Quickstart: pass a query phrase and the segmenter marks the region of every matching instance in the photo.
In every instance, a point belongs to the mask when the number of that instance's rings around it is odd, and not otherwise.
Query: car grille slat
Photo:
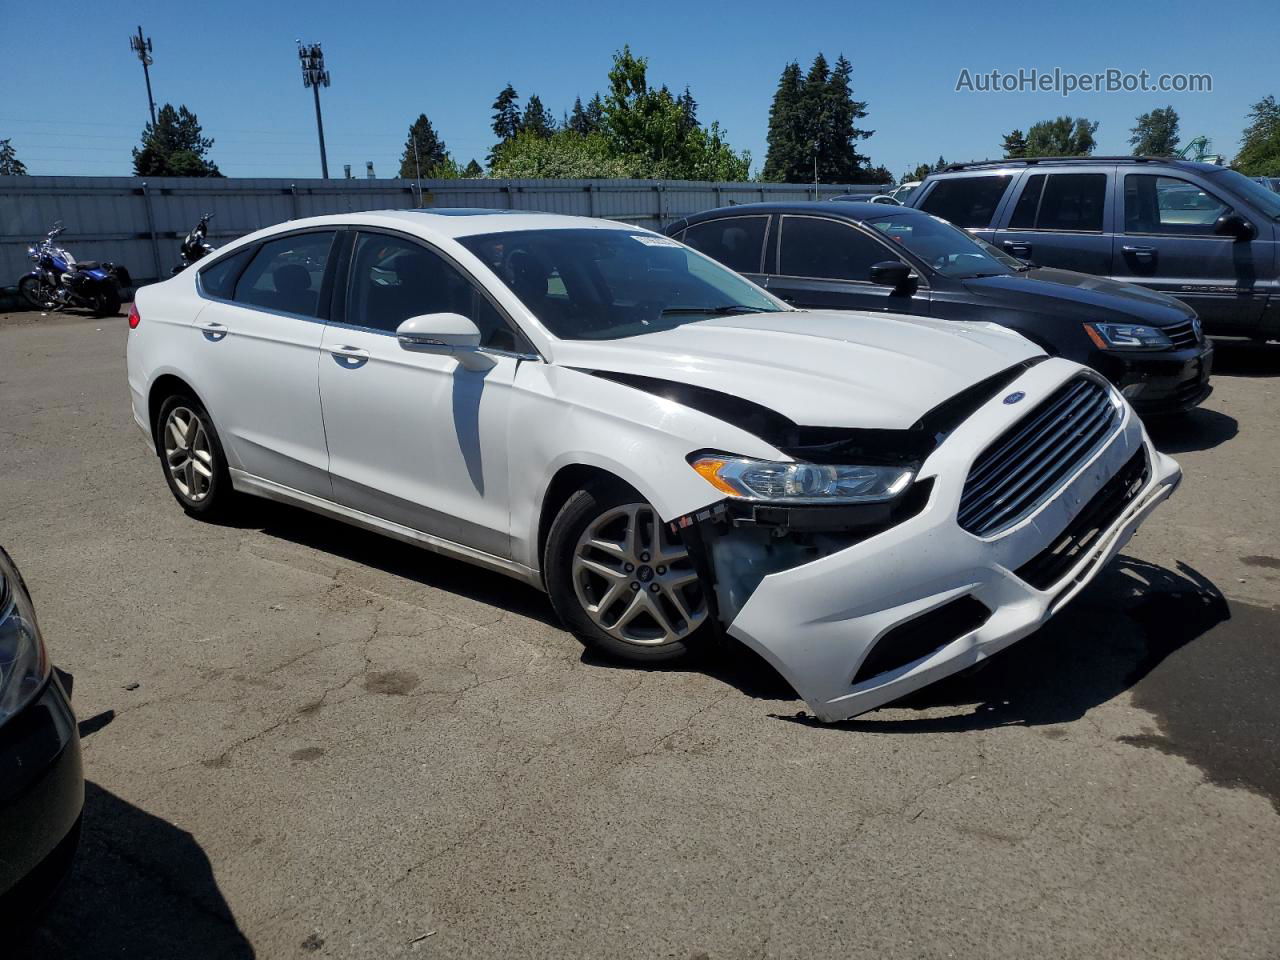
[[[1081,376],[1065,383],[986,449],[974,463],[963,489],[958,516],[959,526],[978,536],[990,536],[1020,521],[1056,491],[1094,453],[1117,428],[1120,415],[1107,387],[1090,377]]]
[[[1033,479],[1045,462],[1053,459],[1055,447],[1074,431],[1088,431],[1093,424],[1092,420],[1107,412],[1104,408],[1079,406],[1062,415],[1055,425],[1047,428],[1033,449],[1025,449],[1019,444],[1019,457],[1006,459],[1007,464],[999,476],[990,475],[980,481],[989,491],[966,506],[970,511],[979,510],[987,506],[994,499],[1006,499],[1016,491],[1017,487]],[[1014,473],[1024,478],[1013,487],[1006,486],[1006,482],[1011,480]]]
[[[1193,321],[1189,320],[1161,328],[1161,329],[1171,341],[1174,349],[1183,349],[1194,346],[1199,342]]]

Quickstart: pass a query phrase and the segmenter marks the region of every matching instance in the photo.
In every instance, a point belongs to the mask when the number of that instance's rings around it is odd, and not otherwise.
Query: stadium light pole
[[[152,52],[152,42],[150,38],[143,35],[142,28],[139,24],[137,35],[130,35],[130,46],[142,64],[145,78],[152,127],[154,128],[156,123],[155,107],[149,75],[149,66],[153,63]]]
[[[319,43],[305,44],[297,39],[299,60],[301,64],[304,86],[313,90],[323,179],[328,179],[327,158],[326,154],[319,94],[320,86],[329,87],[330,77],[325,67],[323,54]]]

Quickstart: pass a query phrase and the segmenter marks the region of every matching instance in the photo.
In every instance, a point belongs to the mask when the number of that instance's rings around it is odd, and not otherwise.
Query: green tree
[[[677,100],[681,113],[683,129],[686,134],[691,130],[699,126],[697,115],[698,106],[687,84],[683,93]]]
[[[1037,122],[1030,127],[1027,134],[1027,155],[1031,157],[1086,156],[1092,153],[1096,146],[1094,135],[1099,125],[1098,121],[1090,121],[1084,117],[1076,118],[1062,116],[1055,119]]]
[[[148,123],[143,130],[141,147],[132,150],[135,175],[148,177],[167,176],[218,177],[222,176],[216,165],[206,157],[215,140],[204,137],[196,115],[182,105],[177,110],[167,103],[160,108],[155,124]]]
[[[1233,164],[1239,171],[1249,176],[1280,176],[1280,107],[1274,95],[1269,95],[1254,104],[1248,115],[1250,122],[1243,132],[1240,149]]]
[[[436,178],[432,171],[449,159],[446,145],[438,136],[431,123],[425,114],[420,114],[410,127],[403,151],[398,177],[409,179],[420,177]]]
[[[1002,148],[1005,159],[1015,159],[1027,157],[1028,144],[1027,139],[1022,130],[1016,128],[1009,133],[1004,135],[1002,142]]]
[[[526,107],[520,122],[520,129],[530,132],[539,137],[549,137],[557,130],[557,123],[551,111],[545,108],[538,94],[531,94],[527,101]]]
[[[1164,108],[1157,108],[1138,117],[1129,141],[1135,156],[1173,156],[1178,149],[1179,135],[1179,116],[1171,105]]]
[[[24,164],[18,159],[10,139],[0,139],[0,175],[7,176],[24,176],[28,174]]]
[[[740,180],[749,176],[750,154],[734,152],[717,122],[705,127],[689,124],[686,111],[665,85],[654,89],[648,84],[646,58],[635,56],[625,45],[614,57],[614,63],[608,75],[609,87],[603,104],[602,129],[614,157],[628,159],[640,176],[665,179]]]
[[[931,173],[943,170],[948,166],[948,162],[940,155],[935,164],[923,163],[912,169],[907,170],[900,178],[899,182],[921,181]]]
[[[822,182],[872,182],[873,173],[869,159],[858,151],[858,141],[870,137],[873,131],[861,129],[856,123],[867,116],[866,103],[854,99],[852,91],[852,65],[842,54],[832,70],[823,54],[818,53],[805,76],[794,61],[784,67],[770,110],[768,144],[763,179],[784,182],[811,182],[816,178]]]
[[[483,178],[484,173],[483,169],[473,157],[464,169],[462,174],[462,178],[471,179]]]
[[[811,156],[806,142],[806,118],[801,100],[803,92],[804,81],[798,62],[792,61],[784,67],[770,108],[767,140],[768,144],[762,179],[774,182],[796,182],[804,179],[802,171]]]
[[[518,105],[519,96],[514,88],[509,82],[498,95],[493,104],[492,128],[498,142],[490,152],[488,161],[491,165],[499,148],[517,135],[521,125],[521,116]]]

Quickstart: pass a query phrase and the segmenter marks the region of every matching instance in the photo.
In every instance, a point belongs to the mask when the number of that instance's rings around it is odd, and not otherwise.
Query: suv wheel
[[[563,505],[548,535],[543,572],[554,609],[566,625],[588,647],[616,659],[640,663],[673,660],[687,655],[704,635],[708,611],[706,595],[687,549],[662,521],[653,507],[628,488],[599,486],[578,491]]]

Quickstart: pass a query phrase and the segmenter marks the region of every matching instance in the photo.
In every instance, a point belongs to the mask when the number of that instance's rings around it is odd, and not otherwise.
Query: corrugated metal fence
[[[609,218],[658,229],[683,216],[724,205],[770,200],[780,201],[824,199],[848,192],[881,192],[888,187],[637,180],[454,180],[432,181],[349,179],[333,180],[56,177],[0,177],[0,288],[13,285],[29,268],[26,245],[45,234],[54,221],[62,220],[67,230],[58,241],[81,260],[109,260],[126,266],[138,283],[166,277],[177,262],[181,240],[204,212],[214,212],[209,236],[215,246],[267,225],[308,216],[376,209],[423,207],[477,207],[531,210]]]

